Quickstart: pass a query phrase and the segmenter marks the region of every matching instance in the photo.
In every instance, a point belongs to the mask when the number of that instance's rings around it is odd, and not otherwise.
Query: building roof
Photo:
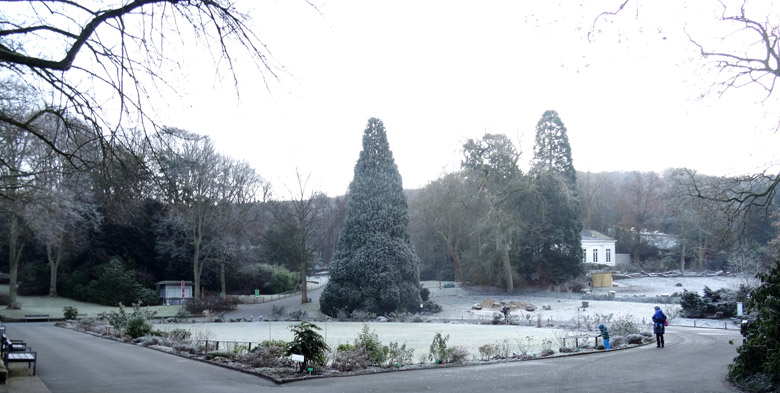
[[[156,283],[156,285],[181,285],[181,280],[178,281],[174,280],[169,280],[165,281],[161,281]],[[187,285],[193,285],[193,282],[191,281],[186,281],[185,279],[184,284]]]
[[[616,240],[606,235],[594,230],[590,229],[583,229],[581,232],[581,236],[582,240],[596,240],[609,241],[611,240],[613,241]]]

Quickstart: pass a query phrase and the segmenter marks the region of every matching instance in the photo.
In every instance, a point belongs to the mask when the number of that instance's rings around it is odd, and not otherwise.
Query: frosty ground
[[[650,318],[657,303],[647,301],[685,290],[702,293],[705,286],[714,290],[722,288],[736,289],[744,280],[738,277],[650,277],[616,280],[614,288],[594,288],[593,293],[600,294],[615,291],[616,298],[630,301],[589,300],[585,308],[580,293],[532,292],[510,296],[477,288],[444,288],[445,282],[423,282],[424,286],[431,290],[431,299],[442,306],[442,312],[424,317],[424,322],[368,322],[369,329],[375,332],[383,343],[396,342],[415,349],[415,359],[425,356],[436,332],[451,336],[448,345],[465,347],[471,355],[477,356],[479,347],[487,344],[508,343],[516,353],[522,344],[531,355],[546,346],[556,349],[559,345],[557,337],[583,334],[596,335],[594,320],[609,317],[613,319],[630,318],[644,330],[650,330]],[[193,331],[194,335],[222,341],[258,342],[269,339],[292,340],[292,334],[288,328],[296,322],[263,322],[161,324],[154,327],[164,330],[183,328]],[[333,349],[340,344],[354,341],[363,326],[363,322],[348,322],[326,321],[318,311],[318,302],[297,307],[306,310],[310,319],[319,320],[316,324],[322,328],[320,332]],[[490,323],[498,308],[471,309],[474,304],[491,304],[513,302],[533,305],[537,311],[514,310],[511,314],[519,317],[520,325],[494,325]],[[674,334],[674,325],[739,328],[730,321],[710,321],[675,318],[667,333]],[[670,313],[679,308],[679,303],[659,304]]]

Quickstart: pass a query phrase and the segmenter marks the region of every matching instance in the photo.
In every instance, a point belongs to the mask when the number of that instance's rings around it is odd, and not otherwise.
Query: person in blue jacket
[[[601,324],[597,327],[600,329],[601,333],[601,337],[603,337],[603,341],[604,347],[606,350],[610,349],[610,337],[607,328],[602,324]]]
[[[657,345],[658,348],[663,348],[664,344],[665,322],[668,319],[658,306],[655,306],[655,312],[652,318],[654,325],[654,334],[656,335]]]

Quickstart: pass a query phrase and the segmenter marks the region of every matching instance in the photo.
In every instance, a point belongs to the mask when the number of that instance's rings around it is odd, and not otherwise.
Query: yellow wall
[[[601,287],[612,287],[612,272],[606,272],[602,273],[592,273],[592,285],[594,288]]]

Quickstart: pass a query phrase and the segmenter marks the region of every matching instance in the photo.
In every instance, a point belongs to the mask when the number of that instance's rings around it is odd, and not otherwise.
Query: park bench
[[[37,352],[33,352],[29,346],[21,340],[11,340],[4,336],[2,338],[2,349],[3,363],[7,369],[10,363],[28,363],[28,369],[32,366],[34,375],[36,374],[37,364]]]
[[[28,314],[24,315],[25,322],[34,321],[49,321],[49,314]]]
[[[575,336],[570,336],[562,337],[561,340],[564,347],[566,346],[566,340],[574,340],[575,346],[575,347],[579,347],[579,340],[583,340],[583,342],[587,342],[587,340],[591,339],[595,339],[595,344],[596,348],[598,345],[598,341],[601,336],[599,335],[573,335]]]

